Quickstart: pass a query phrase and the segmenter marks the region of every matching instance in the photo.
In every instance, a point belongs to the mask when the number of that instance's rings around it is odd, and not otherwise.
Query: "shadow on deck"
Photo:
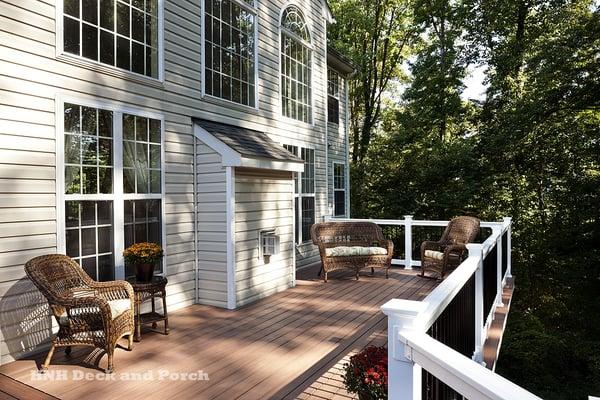
[[[55,355],[48,374],[41,376],[36,373],[36,365],[42,361],[44,354],[0,366],[0,373],[50,395],[65,399],[108,398],[147,399],[152,398],[241,399],[286,398],[346,398],[338,371],[345,357],[369,343],[385,344],[386,317],[378,308],[390,298],[421,300],[437,285],[436,281],[418,277],[415,272],[393,268],[387,281],[379,269],[373,277],[367,272],[356,282],[351,271],[330,274],[331,280],[325,284],[317,278],[317,268],[299,272],[296,287],[234,311],[230,311],[207,306],[195,305],[170,313],[169,318],[171,332],[168,336],[144,331],[141,342],[135,344],[132,353],[118,348],[115,353],[115,373],[107,377],[102,371],[107,361],[102,352],[83,347],[74,349],[70,358],[60,351]],[[199,371],[207,374],[209,380],[195,380],[203,374],[185,375]],[[8,393],[17,398],[29,397],[24,393]]]

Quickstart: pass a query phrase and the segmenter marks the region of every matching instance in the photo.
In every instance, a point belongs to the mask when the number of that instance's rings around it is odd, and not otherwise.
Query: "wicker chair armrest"
[[[442,250],[443,246],[442,245],[439,241],[423,241],[421,245],[421,251],[422,255],[426,250],[434,250],[438,251]]]
[[[107,300],[101,297],[90,296],[86,297],[62,297],[52,302],[56,305],[63,307],[66,311],[69,319],[78,320],[85,320],[96,319],[98,315],[106,327],[111,320],[112,320],[110,307]],[[74,315],[71,311],[76,310],[82,311]]]
[[[394,248],[394,244],[392,240],[386,239],[383,240],[385,241],[381,244],[385,244],[385,246],[387,249],[387,255],[391,258],[393,255]]]
[[[134,292],[131,284],[125,281],[118,280],[116,281],[98,282],[94,281],[89,287],[93,289],[103,298],[109,300],[125,299],[130,298],[133,302],[134,296]]]

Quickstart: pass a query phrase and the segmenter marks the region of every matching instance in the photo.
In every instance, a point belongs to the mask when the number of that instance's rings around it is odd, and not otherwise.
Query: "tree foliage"
[[[379,122],[372,130],[371,144],[361,162],[353,165],[352,216],[394,218],[410,213],[422,218],[446,218],[471,213],[489,221],[508,215],[514,218],[513,260],[517,286],[497,371],[520,385],[547,399],[581,399],[600,394],[600,205],[600,10],[592,0],[464,0],[455,2],[425,0],[412,2],[412,19],[418,34],[410,44],[410,77],[408,88],[382,109]],[[488,91],[481,101],[466,100],[461,96],[468,67],[484,66]]]
[[[360,163],[367,154],[373,131],[380,119],[384,94],[392,82],[402,77],[400,65],[406,56],[406,51],[416,31],[412,22],[412,8],[409,2],[402,0],[338,0],[330,4],[338,23],[331,25],[329,34],[333,45],[350,56],[356,66],[356,73],[350,83],[350,98],[352,150],[353,163]]]

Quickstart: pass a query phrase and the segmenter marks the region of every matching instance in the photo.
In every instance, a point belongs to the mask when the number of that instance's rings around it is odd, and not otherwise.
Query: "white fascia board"
[[[288,161],[277,161],[273,160],[261,159],[242,157],[241,164],[242,167],[275,170],[295,172],[304,172],[304,163]]]
[[[242,158],[241,154],[237,152],[197,124],[195,122],[194,127],[194,136],[222,156],[222,166],[242,166]]]
[[[322,0],[323,7],[324,11],[324,16],[327,22],[328,23],[333,24],[331,23],[336,23],[336,21],[332,13],[332,11],[329,5],[327,0]]]

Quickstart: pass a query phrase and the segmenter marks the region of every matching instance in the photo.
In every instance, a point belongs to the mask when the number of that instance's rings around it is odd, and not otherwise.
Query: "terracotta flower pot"
[[[148,263],[136,263],[135,266],[135,270],[136,280],[139,282],[149,282],[152,280],[154,271],[154,264]]]

